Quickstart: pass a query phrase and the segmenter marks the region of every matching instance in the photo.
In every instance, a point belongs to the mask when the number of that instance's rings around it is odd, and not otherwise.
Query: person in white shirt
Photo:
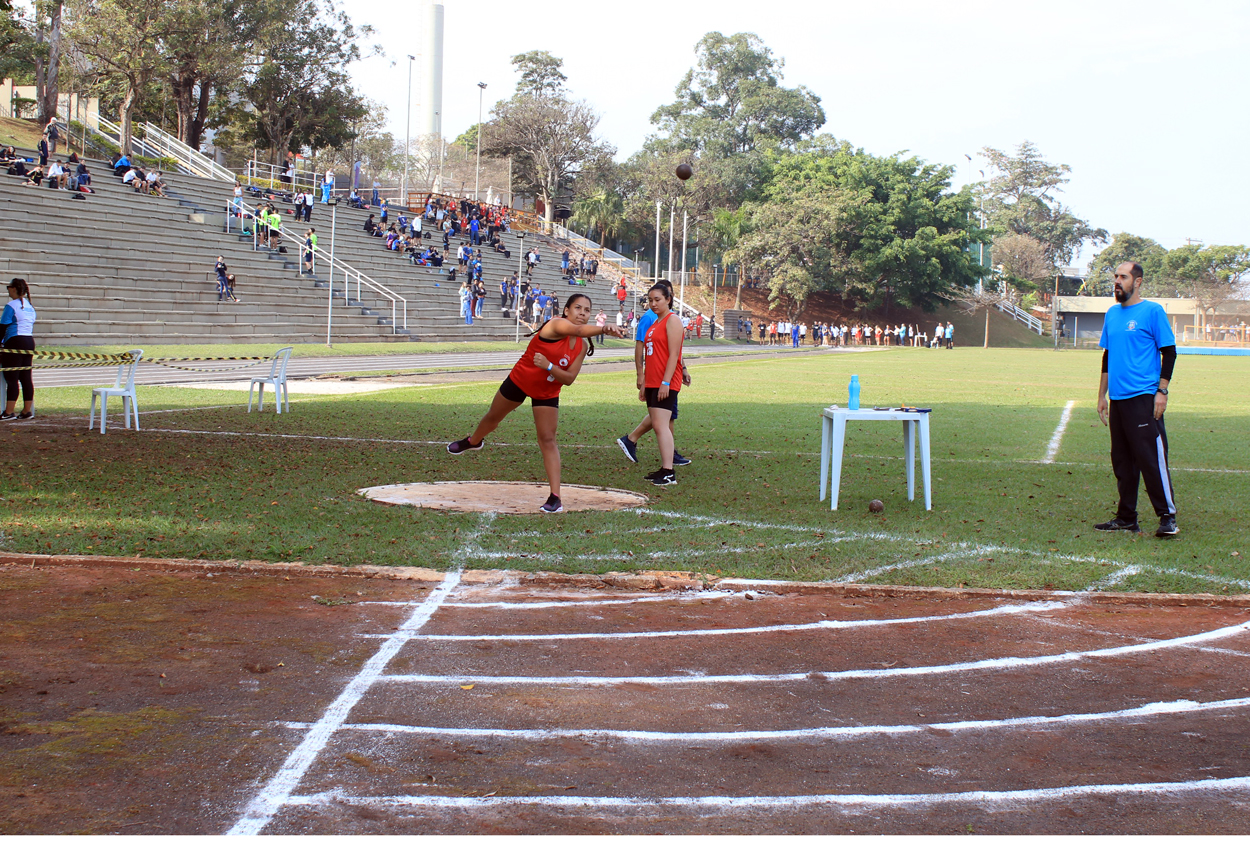
[[[47,184],[49,188],[63,188],[65,177],[65,171],[61,161],[58,159],[49,167],[47,175]]]
[[[31,368],[33,356],[29,355],[9,354],[3,350],[34,350],[33,326],[36,318],[36,313],[30,300],[28,283],[22,278],[14,278],[6,287],[9,300],[0,315],[0,366],[9,368],[2,373],[7,388],[5,410],[0,415],[0,420],[27,420],[33,418],[33,385]],[[19,384],[23,399],[23,409],[21,414],[15,414]]]

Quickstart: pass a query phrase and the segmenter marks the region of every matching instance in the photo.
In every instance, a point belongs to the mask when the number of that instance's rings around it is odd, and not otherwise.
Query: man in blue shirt
[[[637,377],[636,386],[640,392],[643,388],[645,368],[644,357],[645,348],[644,343],[647,332],[658,318],[654,311],[649,309],[636,320],[634,356]],[[617,440],[617,444],[631,462],[637,463],[637,453],[636,446],[641,437],[653,429],[650,411],[633,431]],[[682,455],[674,449],[673,462],[674,466],[683,466],[691,463],[690,459]],[[682,385],[689,387],[692,381],[683,359],[682,368]],[[671,294],[671,282],[661,278],[654,286],[665,285]],[[676,423],[678,412],[675,403],[670,421],[673,427]]]
[[[1179,533],[1168,465],[1168,446],[1163,417],[1167,405],[1169,385],[1176,358],[1175,338],[1162,306],[1142,299],[1143,269],[1138,263],[1122,262],[1113,277],[1117,304],[1108,309],[1099,345],[1104,349],[1097,407],[1101,421],[1110,427],[1112,467],[1118,483],[1119,505],[1115,519],[1095,526],[1096,530],[1140,532],[1136,510],[1140,480],[1144,480],[1148,496],[1160,521],[1156,536],[1165,538]]]

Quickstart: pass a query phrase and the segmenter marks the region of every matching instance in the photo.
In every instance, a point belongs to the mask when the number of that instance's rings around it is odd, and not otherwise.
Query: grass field
[[[643,439],[638,466],[628,463],[613,442],[642,416],[630,372],[586,375],[564,392],[560,433],[566,482],[650,491],[653,501],[642,513],[499,516],[477,540],[469,567],[592,572],[674,568],[738,577],[960,586],[1246,593],[1250,588],[1245,527],[1250,501],[1250,406],[1245,359],[1181,357],[1167,418],[1182,535],[1173,540],[1095,533],[1091,524],[1111,518],[1117,501],[1106,432],[1094,413],[1098,353],[964,349],[950,351],[898,350],[694,366],[695,386],[683,394],[677,447],[694,460],[673,488],[655,489],[640,478],[658,465],[653,438]],[[541,480],[543,473],[528,409],[517,410],[480,453],[449,457],[443,444],[468,433],[494,393],[498,382],[468,382],[341,397],[298,398],[290,414],[247,414],[238,392],[142,388],[143,432],[86,433],[87,389],[39,390],[37,422],[0,429],[2,549],[23,552],[109,554],[444,567],[480,518],[371,504],[355,494],[360,487],[399,482],[463,479]],[[907,501],[897,424],[851,424],[839,512],[817,499],[819,414],[824,405],[844,400],[850,373],[860,374],[865,405],[931,405],[935,510]],[[1077,403],[1053,464],[1040,464],[1068,399]],[[1153,518],[1143,490],[1143,526],[1153,532]],[[886,502],[882,516],[865,511],[872,497]]]

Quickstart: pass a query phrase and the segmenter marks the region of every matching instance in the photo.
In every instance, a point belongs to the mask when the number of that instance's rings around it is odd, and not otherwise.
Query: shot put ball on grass
[[[880,513],[884,511],[884,503],[879,499],[875,499],[870,502],[868,507],[870,512],[875,513]]]
[[[691,165],[687,163],[681,163],[676,167],[675,172],[676,175],[680,180],[685,181],[692,177],[693,173],[693,169]]]

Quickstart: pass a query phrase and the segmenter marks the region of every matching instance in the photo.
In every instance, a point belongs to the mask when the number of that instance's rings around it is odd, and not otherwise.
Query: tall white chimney
[[[442,116],[443,104],[443,54],[444,32],[444,6],[440,3],[428,3],[425,8],[425,17],[422,28],[423,47],[421,55],[423,60],[422,91],[418,131],[422,136],[430,134],[443,134]]]

